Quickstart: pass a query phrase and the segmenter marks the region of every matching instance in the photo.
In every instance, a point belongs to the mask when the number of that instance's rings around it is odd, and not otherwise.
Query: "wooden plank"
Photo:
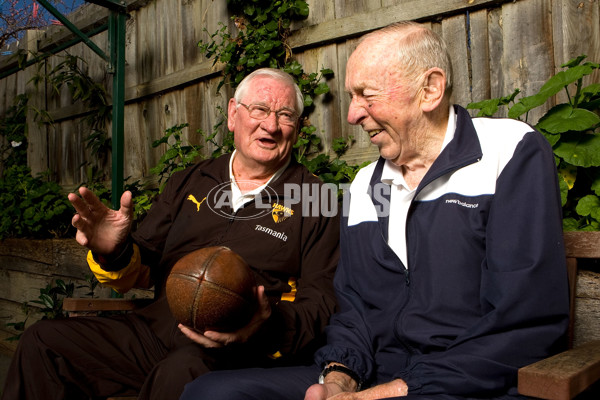
[[[149,97],[185,86],[200,80],[209,78],[219,72],[219,66],[213,66],[211,61],[207,61],[201,63],[174,73],[156,78],[137,85],[125,88],[125,99],[126,103],[137,101],[145,97]],[[77,117],[81,117],[91,111],[80,104],[75,104],[58,108],[51,111],[50,114],[54,121],[60,121]],[[147,74],[141,73],[137,76],[143,76]],[[141,71],[147,71],[143,67]]]
[[[306,20],[298,21],[294,21],[291,26],[291,30],[295,31],[303,27],[315,25],[322,23],[322,22],[335,19],[336,15],[335,13],[336,5],[336,1],[309,1],[309,14]]]
[[[356,48],[358,44],[359,39],[353,39],[337,45],[337,68],[335,78],[335,82],[337,82],[337,93],[343,94],[336,99],[341,111],[340,114],[340,125],[345,133],[344,137],[348,138],[352,137],[355,142],[351,150],[367,148],[371,146],[370,139],[360,126],[351,126],[347,121],[348,111],[350,104],[350,98],[346,93],[345,82],[347,61],[352,53]]]
[[[126,183],[130,183],[142,177],[150,175],[147,167],[144,162],[146,150],[152,145],[147,143],[139,125],[140,119],[139,117],[142,113],[142,103],[133,103],[125,106],[124,131],[124,178],[131,177]]]
[[[184,67],[187,68],[199,62],[202,56],[197,45],[201,37],[203,25],[201,24],[202,14],[202,1],[184,1],[181,5],[180,21],[182,21],[176,29],[180,29],[181,40],[182,62]]]
[[[600,318],[599,314],[600,306],[600,273],[586,270],[580,270],[578,274],[575,306],[573,315],[576,315],[574,327],[574,346],[580,345],[589,341],[600,340]]]
[[[34,274],[38,274],[42,275],[51,276],[55,271],[54,267],[50,264],[46,264],[34,261],[20,257],[16,256],[0,256],[0,266],[1,270],[14,271],[19,271]]]
[[[588,258],[600,258],[600,231],[596,232],[565,232],[564,234],[565,248],[567,253],[567,257]]]
[[[520,394],[544,399],[557,400],[569,400],[600,378],[600,341],[593,341],[568,351],[519,369],[518,374],[518,389]]]
[[[40,293],[39,289],[45,287],[53,281],[52,276],[24,273],[19,271],[5,270],[0,270],[0,275],[3,279],[0,279],[0,293],[2,293],[2,298],[19,303],[27,302],[38,299]]]
[[[4,117],[10,106],[15,96],[9,96],[8,91],[10,88],[8,85],[8,79],[1,79],[0,82],[0,117]]]
[[[117,311],[128,311],[138,309],[150,303],[151,299],[127,299],[111,298],[97,299],[75,298],[65,298],[63,301],[63,310],[67,311],[78,312]]]
[[[343,96],[337,91],[339,86],[337,81],[345,78],[342,76],[335,76],[327,82],[330,88],[330,93],[314,98],[314,106],[310,115],[310,123],[317,129],[315,133],[321,138],[321,143],[323,147],[323,152],[329,153],[333,138],[339,136],[341,132],[340,119],[341,112],[339,102],[331,100],[334,99],[339,99]],[[304,68],[305,73],[318,73],[323,68],[330,68],[335,71],[337,69],[337,46],[334,44],[314,49],[309,49],[296,55],[296,58]]]
[[[502,8],[502,24],[504,39],[502,66],[503,72],[506,76],[505,81],[508,85],[503,88],[504,95],[511,93],[516,87],[521,89],[521,96],[528,96],[537,93],[541,87],[554,72],[552,53],[551,7],[547,0],[531,0],[504,4]],[[547,103],[530,111],[527,116],[529,124],[535,125],[539,119],[553,104]],[[525,119],[525,115],[521,118]]]
[[[46,240],[28,240],[7,238],[9,239],[0,240],[0,256],[7,256],[20,257],[26,260],[30,260],[48,265],[52,265],[52,260],[51,256],[52,252],[52,241]]]
[[[90,271],[86,260],[88,249],[77,243],[75,239],[52,239],[52,261],[55,268],[63,268],[66,266],[72,266],[73,270],[78,272],[76,276],[80,276],[80,271]]]
[[[600,319],[599,315],[600,303],[600,298],[583,298],[578,295],[575,307],[576,318],[574,326],[574,332],[573,347],[577,347],[590,341],[600,340]],[[599,277],[595,276],[596,281],[597,283]],[[581,280],[581,274],[578,279]]]
[[[355,37],[397,21],[406,20],[426,20],[430,18],[480,9],[486,7],[491,7],[509,0],[474,0],[470,1],[458,0],[449,0],[441,2],[436,0],[412,0],[403,2],[394,6],[379,8],[366,12],[354,14],[344,18],[339,18],[336,13],[336,19],[303,28],[293,33],[290,37],[290,45],[294,48],[313,46],[331,41],[340,41],[351,37]]]
[[[491,95],[490,84],[490,68],[491,70],[488,42],[488,10],[480,10],[469,14],[470,26],[469,34],[470,50],[471,74],[470,80],[471,84],[471,97],[472,101],[479,101],[489,99]]]
[[[375,10],[381,8],[381,4],[379,0],[354,0],[350,1],[346,0],[335,0],[334,3],[335,17],[339,19],[340,18],[345,18],[353,15],[367,13],[368,11]]]
[[[158,98],[151,98],[144,104],[143,121],[143,127],[145,138],[148,148],[145,161],[148,170],[158,164],[161,156],[164,152],[166,146],[162,145],[162,147],[152,148],[151,144],[163,136],[164,132],[161,132],[159,128],[159,115],[162,111],[160,107],[160,103]]]
[[[135,113],[132,113],[132,118],[136,119],[137,134],[138,138],[134,142],[139,143],[140,147],[130,153],[130,150],[125,151],[129,154],[132,154],[131,158],[131,162],[139,164],[136,168],[142,172],[142,176],[146,176],[149,175],[149,170],[153,165],[149,164],[149,153],[151,150],[151,143],[147,135],[149,107],[150,102],[146,100],[142,100],[142,101],[135,103]],[[140,155],[137,158],[135,154]],[[126,141],[127,139],[128,135],[126,135]],[[126,163],[130,162],[128,159]]]
[[[233,90],[228,86],[223,86],[218,93],[217,88],[221,79],[219,76],[214,78],[201,84],[202,90],[204,94],[203,102],[212,106],[207,107],[203,107],[200,111],[202,115],[202,129],[208,133],[213,133],[215,125],[223,120],[223,113],[227,117],[228,101],[233,95]],[[219,130],[216,140],[221,144],[223,135],[229,131],[225,123]],[[209,155],[217,147],[213,146],[205,146],[206,153],[202,154]]]
[[[27,153],[28,155],[28,164],[34,176],[45,171],[50,167],[47,149],[48,147],[48,133],[47,126],[36,122],[36,109],[43,110],[45,106],[45,88],[42,84],[37,90],[31,80],[37,73],[37,65],[29,66],[24,72],[28,83],[25,92],[29,96],[27,113],[28,143]],[[27,40],[30,51],[37,52],[37,40],[42,37],[42,31],[27,31]]]
[[[152,2],[141,10],[143,17],[138,22],[138,31],[140,42],[138,60],[140,60],[136,69],[140,75],[140,82],[150,82],[157,77],[157,65],[160,61],[158,52],[156,46],[156,3]]]
[[[516,88],[511,82],[505,83],[504,69],[502,64],[504,56],[504,40],[502,24],[502,11],[500,7],[489,11],[488,18],[488,44],[490,64],[490,98],[495,98],[505,96],[511,93]],[[507,109],[503,106],[495,116],[502,117],[507,117]],[[507,93],[505,87],[507,85],[511,86],[510,93]]]
[[[450,16],[442,21],[442,36],[447,44],[452,64],[452,68],[455,72],[453,80],[453,93],[452,91],[453,102],[464,107],[472,101],[471,96],[470,68],[467,44],[467,34],[466,19],[465,15]]]
[[[572,348],[574,344],[575,338],[575,327],[576,317],[575,310],[577,287],[578,263],[576,258],[567,257],[566,261],[568,285],[569,293],[569,322],[567,334],[567,344],[568,348]]]
[[[588,57],[586,61],[600,62],[600,3],[591,1],[552,0],[553,44],[556,72],[562,70],[559,66],[573,58],[586,54]],[[584,85],[600,81],[600,71],[596,70],[593,74],[584,79]],[[557,95],[559,103],[566,101],[566,94],[563,90]]]
[[[183,104],[187,117],[185,121],[189,124],[188,133],[186,137],[190,144],[205,146],[205,141],[198,132],[199,129],[204,130],[205,133],[209,133],[208,129],[203,129],[202,121],[202,105],[205,104],[204,99],[203,85],[196,83],[183,89],[183,97],[184,95]]]

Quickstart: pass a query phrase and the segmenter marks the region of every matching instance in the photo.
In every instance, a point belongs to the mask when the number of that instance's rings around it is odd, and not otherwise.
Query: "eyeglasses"
[[[257,120],[264,120],[269,117],[269,116],[273,110],[266,106],[257,104],[247,105],[243,103],[239,102],[238,105],[244,106],[248,111],[250,117]],[[279,109],[281,110],[274,111],[277,118],[280,123],[286,125],[295,125],[298,120],[298,117],[295,112],[287,109]]]

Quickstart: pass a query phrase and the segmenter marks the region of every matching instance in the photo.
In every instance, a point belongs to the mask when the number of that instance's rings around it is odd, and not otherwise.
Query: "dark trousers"
[[[22,400],[45,399],[52,400],[101,398],[113,395],[139,394],[139,399],[177,400],[183,390],[184,385],[209,370],[206,360],[210,359],[201,347],[191,342],[176,330],[176,325],[164,330],[171,330],[174,337],[180,338],[169,343],[160,339],[144,320],[135,315],[128,315],[108,318],[96,317],[78,317],[61,320],[40,321],[27,328],[21,338],[6,379],[2,400]]]
[[[263,369],[259,368],[225,371],[215,371],[202,375],[186,385],[180,400],[303,400],[306,391],[309,387],[317,382],[321,371],[320,367],[314,365],[307,367],[294,367]],[[513,396],[485,397],[466,397],[441,394],[411,394],[407,396],[388,398],[388,400],[511,400],[518,398]]]
[[[317,383],[322,368],[314,366],[306,366],[264,369],[260,368],[245,369],[228,371],[216,371],[206,374],[187,384],[180,400],[303,400],[306,389],[313,384]]]

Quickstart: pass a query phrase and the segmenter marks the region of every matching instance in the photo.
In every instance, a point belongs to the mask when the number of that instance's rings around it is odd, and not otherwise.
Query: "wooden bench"
[[[521,394],[537,398],[555,400],[570,400],[600,379],[600,340],[595,340],[583,344],[558,355],[546,359],[520,369],[518,375],[518,389]],[[600,259],[600,232],[566,232],[564,236],[570,292],[571,319],[569,330],[569,346],[573,345],[575,329],[577,319],[576,306],[576,294],[578,270],[578,259]],[[63,306],[64,310],[74,313],[103,311],[130,310],[140,307],[140,301],[148,300],[96,299],[73,299],[69,298],[64,300]],[[136,397],[113,397],[107,400],[134,400]]]
[[[578,316],[576,310],[576,294],[578,271],[578,259],[600,259],[600,232],[565,232],[564,237],[569,279],[571,316],[569,331],[569,345],[571,349],[564,352],[519,369],[518,376],[518,389],[521,394],[537,398],[553,400],[569,400],[574,398],[600,379],[600,340],[586,341],[585,337],[582,344],[573,346],[576,325]],[[588,398],[600,399],[600,393],[590,394]]]

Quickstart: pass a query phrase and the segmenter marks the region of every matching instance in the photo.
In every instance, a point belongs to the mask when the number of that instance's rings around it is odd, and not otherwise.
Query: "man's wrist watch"
[[[325,383],[324,379],[329,373],[334,371],[343,373],[347,375],[357,383],[357,387],[356,391],[360,391],[362,387],[362,381],[359,376],[355,372],[348,368],[342,365],[337,364],[333,364],[324,368],[320,375],[318,381],[320,385]]]

